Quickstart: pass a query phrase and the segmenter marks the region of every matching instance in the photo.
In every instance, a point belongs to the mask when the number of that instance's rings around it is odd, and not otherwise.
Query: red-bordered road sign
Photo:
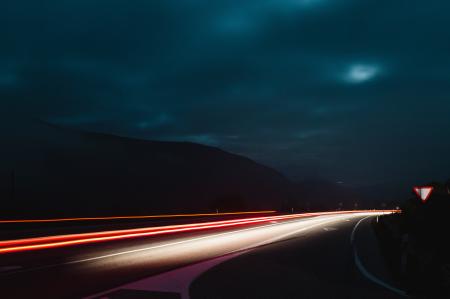
[[[434,188],[435,187],[429,186],[417,186],[413,188],[413,189],[416,194],[422,201],[422,202],[426,202],[430,196]]]

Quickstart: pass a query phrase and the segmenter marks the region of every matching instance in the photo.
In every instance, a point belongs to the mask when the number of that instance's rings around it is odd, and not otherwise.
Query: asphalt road
[[[95,295],[91,298],[183,298],[221,298],[396,298],[392,293],[371,283],[356,270],[352,258],[352,248],[350,242],[351,231],[357,221],[369,214],[340,214],[304,218],[279,220],[236,227],[227,227],[165,235],[119,240],[108,242],[49,249],[0,254],[0,298],[80,298]],[[142,279],[140,290],[132,290],[126,285]],[[152,285],[152,277],[160,277],[158,283]],[[157,288],[167,284],[171,290]],[[186,284],[175,283],[183,280]]]
[[[364,247],[377,245],[364,243],[363,236],[371,233],[370,219],[365,220],[365,225],[360,226],[357,234],[359,239],[354,240],[357,244],[350,243],[350,237],[359,218],[316,228],[306,232],[293,236],[289,239],[262,247],[225,262],[205,272],[190,285],[190,298],[195,299],[206,298],[336,298],[375,299],[404,298],[370,280],[356,267],[353,251],[356,245],[360,257],[372,252]],[[370,275],[374,275],[383,282],[391,283],[387,273],[383,273],[382,261],[379,256],[366,256],[363,262],[364,271],[368,271]],[[380,276],[379,273],[386,274],[386,277]]]

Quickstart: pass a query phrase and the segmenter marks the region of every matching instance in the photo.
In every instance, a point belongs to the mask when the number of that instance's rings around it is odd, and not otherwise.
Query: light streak
[[[375,212],[372,210],[361,210],[359,211],[318,212],[314,213],[293,214],[277,216],[269,216],[243,219],[239,219],[220,221],[201,223],[155,227],[122,230],[63,235],[21,239],[15,240],[0,241],[0,254],[19,252],[33,250],[56,248],[68,246],[110,241],[159,235],[174,233],[194,231],[218,228],[231,227],[268,222],[276,220],[285,220],[289,219],[340,214],[349,214]],[[377,211],[378,212],[392,213],[397,211],[389,210]]]
[[[46,219],[32,219],[4,220],[0,220],[0,224],[17,223],[37,223],[58,222],[81,221],[113,220],[139,219],[169,218],[188,217],[218,216],[235,215],[258,214],[274,213],[277,211],[269,210],[267,211],[257,211],[239,212],[217,213],[205,213],[183,214],[174,214],[152,215],[124,216],[97,217],[64,218]]]

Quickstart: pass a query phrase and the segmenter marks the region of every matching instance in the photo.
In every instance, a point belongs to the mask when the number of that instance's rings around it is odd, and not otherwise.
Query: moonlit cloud
[[[10,74],[2,74],[4,75],[0,75],[0,86],[9,86],[14,84],[16,80],[16,77],[14,75]]]
[[[379,74],[379,67],[374,65],[360,64],[354,64],[356,65],[351,65],[348,69],[345,75],[345,80],[351,83],[362,83],[368,81],[369,81]]]
[[[234,12],[218,19],[218,32],[221,33],[237,34],[252,33],[257,29],[257,24],[260,20],[257,19],[253,16],[247,14],[243,12]]]
[[[311,6],[315,5],[324,4],[322,3],[326,1],[324,0],[290,0],[290,2],[295,3],[298,5],[305,6]]]
[[[307,139],[325,135],[329,133],[329,130],[327,129],[314,129],[310,130],[305,130],[297,134],[298,138],[303,139]]]
[[[141,129],[157,128],[158,127],[168,125],[174,122],[174,121],[173,117],[165,113],[161,113],[161,114],[156,117],[156,118],[149,120],[144,120],[137,123],[137,127]]]
[[[432,4],[421,0],[409,7],[398,1],[380,0],[237,0],[195,1],[161,0],[127,2],[122,0],[65,0],[43,5],[29,3],[29,9],[24,9],[19,1],[6,1],[0,12],[0,33],[3,42],[0,53],[0,119],[9,121],[0,126],[0,130],[27,128],[13,122],[20,118],[43,119],[69,126],[152,140],[190,141],[212,145],[253,158],[296,178],[316,174],[333,181],[342,180],[347,184],[402,179],[414,180],[427,174],[446,173],[450,167],[450,100],[450,55],[450,4]],[[419,134],[422,142],[416,143]]]

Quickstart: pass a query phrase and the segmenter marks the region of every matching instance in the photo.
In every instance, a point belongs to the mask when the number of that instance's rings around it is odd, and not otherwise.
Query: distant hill
[[[229,153],[217,148],[186,142],[165,142],[141,140],[105,134],[88,132],[56,126],[42,122],[34,122],[32,128],[11,134],[15,140],[8,140],[7,145],[1,150],[2,164],[0,168],[0,195],[2,199],[2,208],[0,212],[2,217],[84,215],[136,214],[170,212],[204,211],[250,209],[281,209],[292,197],[292,182],[276,171],[242,156]],[[15,179],[15,194],[12,193],[13,170]]]
[[[301,194],[301,200],[297,201],[298,208],[301,210],[312,210],[345,209],[361,208],[363,205],[365,196],[355,191],[355,189],[344,185],[318,178],[309,178],[296,183],[295,182],[296,194]]]
[[[399,198],[395,198],[398,186],[392,185],[377,185],[356,187],[347,185],[344,183],[338,183],[319,178],[309,178],[295,183],[295,194],[301,194],[301,200],[297,201],[298,210],[328,210],[343,209],[347,210],[352,209],[376,209],[394,208],[399,205]]]
[[[202,212],[271,209],[286,211],[292,208],[296,211],[311,211],[362,208],[382,208],[379,194],[389,193],[379,186],[373,186],[356,188],[316,178],[293,182],[275,170],[243,156],[230,153],[214,147],[187,142],[162,142],[136,139],[63,127],[39,121],[14,121],[20,125],[13,129],[4,126],[0,128],[3,144],[0,148],[0,197],[1,203],[0,218],[21,217],[39,217],[142,214],[184,212]],[[391,207],[397,205],[383,199]],[[13,177],[15,186],[13,195]]]

